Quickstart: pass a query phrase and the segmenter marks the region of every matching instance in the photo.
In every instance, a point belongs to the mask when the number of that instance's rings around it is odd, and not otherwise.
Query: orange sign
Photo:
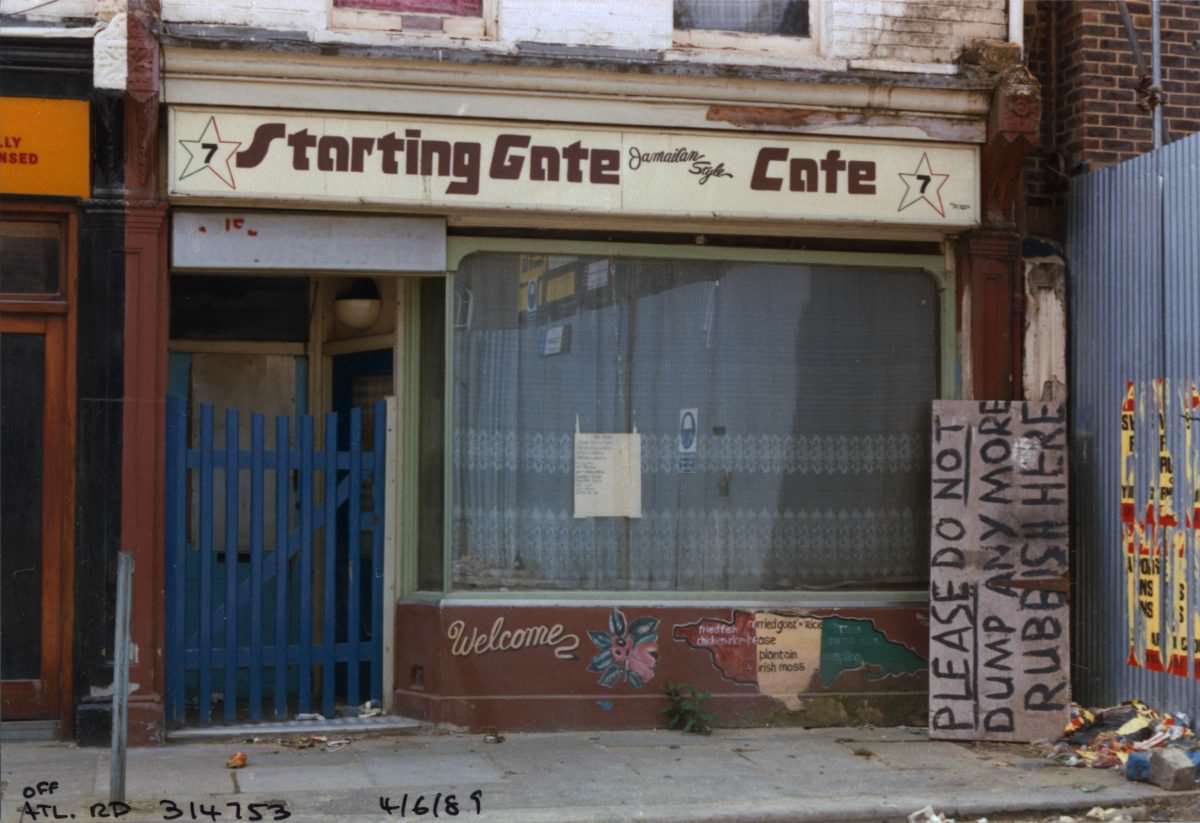
[[[89,105],[87,101],[34,98],[7,98],[0,98],[0,193],[90,197]]]

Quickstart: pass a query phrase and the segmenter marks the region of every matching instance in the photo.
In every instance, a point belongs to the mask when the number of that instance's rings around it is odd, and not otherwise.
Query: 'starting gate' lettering
[[[1024,741],[1059,736],[1068,716],[1069,690],[1067,432],[1065,406],[1034,403],[938,401],[933,404],[930,617],[930,733],[932,737]]]

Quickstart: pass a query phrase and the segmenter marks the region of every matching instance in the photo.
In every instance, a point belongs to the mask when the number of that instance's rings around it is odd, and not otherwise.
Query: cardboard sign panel
[[[89,102],[84,100],[67,100],[36,98],[6,98],[0,98],[0,193],[90,197]]]
[[[929,731],[936,738],[1024,741],[1060,737],[1069,716],[1068,489],[1066,406],[1002,401],[935,401],[933,405],[932,444]]]
[[[867,222],[959,227],[978,223],[978,149],[969,145],[794,136],[624,130],[408,117],[175,108],[169,112],[169,186],[173,198],[252,198],[259,201],[438,208],[596,213],[664,217]]]

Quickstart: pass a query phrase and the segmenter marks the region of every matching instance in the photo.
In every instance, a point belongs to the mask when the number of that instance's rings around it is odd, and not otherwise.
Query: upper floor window
[[[674,42],[677,47],[692,49],[713,49],[712,54],[728,56],[728,49],[763,53],[768,56],[788,58],[817,55],[816,33],[819,28],[815,19],[820,13],[820,3],[811,3],[807,0],[674,0]]]
[[[678,30],[701,30],[798,37],[810,37],[809,0],[674,0],[674,27]]]
[[[334,27],[381,29],[421,35],[443,35],[461,37],[481,37],[489,32],[487,21],[490,16],[484,8],[489,5],[485,0],[333,0],[331,21]]]
[[[455,16],[468,16],[477,17],[482,14],[482,0],[334,0],[334,6],[338,8],[352,8],[415,14],[435,14]]]

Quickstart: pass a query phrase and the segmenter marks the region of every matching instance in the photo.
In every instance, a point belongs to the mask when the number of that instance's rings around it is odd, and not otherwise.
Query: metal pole
[[[1163,143],[1163,125],[1162,102],[1160,98],[1162,85],[1161,68],[1161,37],[1160,0],[1151,0],[1152,24],[1152,88],[1159,93],[1153,98],[1152,120],[1153,132],[1153,149],[1159,149]]]
[[[112,714],[112,741],[110,771],[110,802],[125,802],[126,776],[127,719],[128,704],[131,596],[133,577],[133,556],[126,551],[118,554],[115,633],[114,647],[115,651]]]

